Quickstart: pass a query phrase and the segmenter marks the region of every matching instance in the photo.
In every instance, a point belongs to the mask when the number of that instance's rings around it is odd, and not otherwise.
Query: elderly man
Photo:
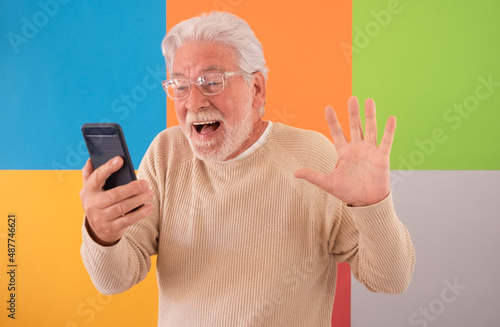
[[[117,157],[94,171],[90,162],[83,168],[84,185],[80,195],[86,215],[83,231],[82,257],[93,282],[102,293],[111,294],[125,291],[144,279],[151,266],[150,256],[157,255],[157,273],[159,289],[159,326],[328,326],[333,303],[338,262],[349,262],[355,277],[371,291],[391,293],[403,292],[410,282],[414,265],[414,250],[409,234],[395,213],[390,192],[389,155],[395,128],[395,117],[388,118],[381,144],[377,146],[375,108],[373,100],[366,101],[365,131],[363,135],[357,99],[353,97],[348,100],[351,142],[347,141],[332,108],[327,107],[326,116],[335,146],[320,134],[263,120],[267,73],[261,45],[248,25],[241,19],[230,14],[215,12],[187,20],[172,28],[162,44],[170,79],[162,83],[168,95],[175,101],[175,109],[180,125],[165,130],[156,137],[141,162],[138,181],[106,191],[101,190],[106,178],[121,167],[122,159]]]

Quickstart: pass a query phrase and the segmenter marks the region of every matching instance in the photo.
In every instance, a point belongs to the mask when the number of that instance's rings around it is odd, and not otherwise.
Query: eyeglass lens
[[[224,79],[222,74],[216,73],[211,73],[200,76],[195,83],[200,90],[204,95],[212,95],[220,93],[224,87]],[[189,79],[173,79],[172,82],[168,86],[167,90],[170,96],[174,98],[182,98],[187,97],[190,91],[191,83]]]

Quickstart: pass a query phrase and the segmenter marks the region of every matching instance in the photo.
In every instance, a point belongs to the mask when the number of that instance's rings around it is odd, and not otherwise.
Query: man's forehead
[[[208,72],[220,72],[230,70],[235,68],[235,54],[234,50],[219,43],[199,43],[191,42],[185,44],[178,49],[175,54],[172,69],[169,76],[183,76],[195,74],[202,74]]]

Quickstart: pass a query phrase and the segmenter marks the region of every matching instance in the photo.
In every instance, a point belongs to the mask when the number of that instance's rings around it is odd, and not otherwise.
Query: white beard
[[[204,161],[215,162],[221,162],[226,160],[232,155],[241,150],[242,145],[249,137],[252,133],[253,129],[252,114],[253,107],[250,105],[243,110],[245,114],[240,121],[231,126],[227,124],[225,116],[218,110],[212,107],[203,110],[196,114],[187,113],[185,125],[181,127],[188,140],[191,148],[195,155],[200,159]],[[223,129],[221,135],[216,139],[205,141],[199,141],[192,136],[193,131],[192,124],[195,121],[210,121],[215,120],[220,122],[219,129]]]

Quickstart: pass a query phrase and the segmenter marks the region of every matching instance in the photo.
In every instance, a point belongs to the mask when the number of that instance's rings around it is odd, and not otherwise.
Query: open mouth
[[[194,122],[193,125],[198,134],[205,135],[214,132],[219,128],[220,124],[220,122],[216,121],[205,121],[201,122]]]

